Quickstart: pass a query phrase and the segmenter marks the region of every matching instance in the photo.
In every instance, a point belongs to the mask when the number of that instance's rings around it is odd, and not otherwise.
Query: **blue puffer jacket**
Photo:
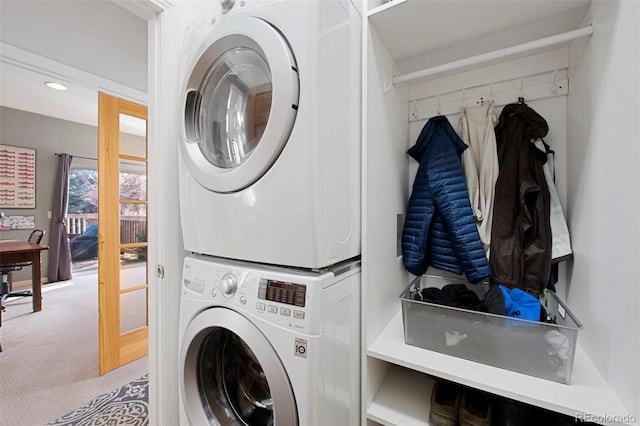
[[[429,265],[435,268],[459,274],[464,273],[470,282],[476,283],[492,274],[474,219],[460,160],[461,153],[468,147],[459,137],[444,116],[438,116],[430,119],[422,130],[415,145],[408,150],[408,154],[420,163],[415,179],[403,230],[402,239],[403,261],[408,271],[415,275],[423,275]]]

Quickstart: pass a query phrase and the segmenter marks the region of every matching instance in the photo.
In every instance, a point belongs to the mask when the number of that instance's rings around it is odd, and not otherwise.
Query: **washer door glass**
[[[299,85],[297,65],[287,42],[279,31],[258,17],[235,17],[215,26],[205,42],[203,50],[197,57],[186,82],[184,106],[184,140],[181,146],[181,154],[191,174],[198,183],[215,192],[227,193],[239,191],[253,184],[265,174],[277,159],[288,141],[296,118],[299,98]]]
[[[272,425],[274,421],[273,402],[269,386],[264,372],[255,355],[242,339],[227,330],[218,330],[206,339],[201,349],[198,365],[198,386],[207,410],[213,416],[223,406],[230,408],[234,417],[244,425]]]
[[[241,425],[260,426],[278,424],[296,425],[298,421],[297,410],[290,381],[278,355],[265,336],[245,317],[232,310],[224,308],[212,308],[201,313],[190,323],[185,332],[181,352],[182,371],[181,378],[182,403],[190,424]]]

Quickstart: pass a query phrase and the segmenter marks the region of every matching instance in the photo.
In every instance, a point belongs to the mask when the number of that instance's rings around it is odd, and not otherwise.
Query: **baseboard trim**
[[[24,280],[20,281],[14,281],[12,284],[12,291],[28,290],[32,288],[32,281],[30,280]],[[48,283],[48,279],[44,277],[41,280],[41,285],[49,284]]]

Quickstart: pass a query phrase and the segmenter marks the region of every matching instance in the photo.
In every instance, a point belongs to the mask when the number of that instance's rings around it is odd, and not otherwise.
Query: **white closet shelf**
[[[496,61],[509,56],[566,42],[576,37],[588,35],[592,28],[579,28],[591,0],[547,2],[541,8],[539,3],[520,1],[506,2],[497,0],[477,1],[453,2],[447,1],[425,1],[395,0],[368,11],[368,22],[381,39],[403,76],[394,78],[394,83],[404,82],[430,75],[440,73],[486,61]],[[423,57],[424,61],[415,62],[415,58]],[[465,13],[460,13],[462,6]]]
[[[577,345],[572,377],[572,383],[568,385],[549,381],[446,355],[405,344],[403,332],[402,313],[398,312],[367,350],[367,355],[393,364],[516,400],[571,416],[581,413],[599,417],[603,419],[612,417],[629,418],[628,411],[611,389],[602,376],[579,345]],[[427,396],[419,396],[418,406],[428,405],[430,389],[428,382],[419,382],[412,376],[402,379],[406,372],[394,366],[370,408],[371,418],[384,424],[403,424],[402,417],[408,415],[397,408],[399,400],[416,398],[416,386],[423,388],[427,385]],[[393,402],[387,405],[388,395],[394,395]],[[638,425],[636,418],[636,423],[622,423],[625,424]],[[381,419],[383,414],[387,420]]]
[[[518,45],[500,49],[494,51],[473,56],[413,72],[393,77],[392,83],[395,84],[414,81],[442,73],[456,71],[480,64],[490,63],[491,61],[507,59],[525,53],[533,52],[539,49],[547,47],[556,46],[580,38],[592,35],[594,26],[590,25],[586,27]]]

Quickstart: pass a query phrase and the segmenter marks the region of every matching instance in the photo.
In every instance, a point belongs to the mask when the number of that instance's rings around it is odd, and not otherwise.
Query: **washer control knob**
[[[233,7],[235,3],[235,0],[220,0],[220,3],[222,7],[222,13],[225,14],[229,12]]]
[[[231,273],[227,273],[222,277],[221,284],[221,290],[224,296],[228,298],[232,297],[235,293],[237,289],[237,282],[235,276]]]
[[[247,301],[246,297],[245,296],[241,296],[239,299],[239,300],[242,305],[245,305]]]

